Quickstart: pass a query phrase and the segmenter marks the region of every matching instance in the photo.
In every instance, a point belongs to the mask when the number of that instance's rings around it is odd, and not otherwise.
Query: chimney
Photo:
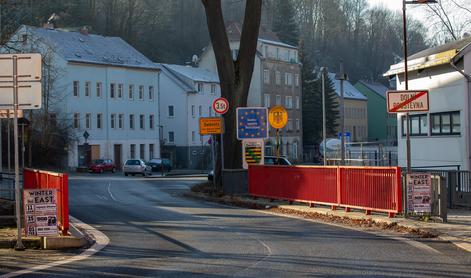
[[[53,30],[54,28],[54,24],[49,22],[43,24],[43,28],[48,29],[49,29]]]
[[[80,33],[83,35],[87,35],[89,34],[89,30],[87,26],[84,26],[80,28]]]

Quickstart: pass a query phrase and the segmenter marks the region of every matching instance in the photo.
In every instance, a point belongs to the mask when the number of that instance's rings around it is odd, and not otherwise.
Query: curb
[[[25,248],[28,249],[56,250],[64,249],[77,248],[81,248],[85,246],[93,244],[93,241],[90,239],[76,228],[73,223],[70,223],[70,236],[44,237],[44,240],[42,242],[40,237],[22,238],[22,242]],[[0,240],[0,249],[11,249],[15,247],[16,243],[16,238],[9,238]]]
[[[319,211],[315,211],[314,214],[344,218],[347,218],[353,220],[370,220],[376,224],[394,225],[400,228],[416,231],[417,234],[428,234],[440,240],[448,242],[463,250],[471,253],[471,241],[467,241],[454,236],[448,235],[431,228],[423,228],[413,224],[401,223],[392,219],[374,219],[371,217],[364,217],[353,215],[347,216],[349,215],[342,216],[336,215],[332,213]],[[294,212],[302,212],[301,210],[285,205],[279,205],[271,203],[269,204],[261,204],[258,202],[248,201],[240,198],[234,199],[234,202],[221,198],[209,196],[201,193],[190,192],[185,194],[186,196],[208,201],[234,206],[252,209],[275,208],[293,211]],[[322,219],[318,219],[327,224],[330,222]],[[277,212],[276,214],[283,216],[284,212]],[[338,225],[343,225],[332,222],[331,223]]]

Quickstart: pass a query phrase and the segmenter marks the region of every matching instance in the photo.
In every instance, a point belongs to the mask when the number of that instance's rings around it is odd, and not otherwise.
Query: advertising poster
[[[24,190],[24,201],[25,223],[25,230],[26,236],[51,236],[58,235],[57,220],[57,205],[56,201],[57,191],[56,189],[34,189],[32,190]]]
[[[432,191],[431,174],[425,173],[414,173],[412,174],[407,174],[407,203],[409,212],[422,213],[431,213]]]

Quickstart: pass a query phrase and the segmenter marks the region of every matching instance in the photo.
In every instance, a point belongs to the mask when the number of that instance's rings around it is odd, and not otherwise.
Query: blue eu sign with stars
[[[248,139],[264,139],[268,138],[268,112],[267,108],[259,107],[241,107],[237,109],[237,137],[239,140]]]

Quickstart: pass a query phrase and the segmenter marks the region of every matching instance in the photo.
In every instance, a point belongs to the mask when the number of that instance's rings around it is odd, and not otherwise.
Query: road
[[[190,186],[200,181],[177,179],[153,179],[133,177],[88,175],[70,178],[70,211],[71,215],[96,228],[108,236],[111,242],[101,251],[86,259],[26,275],[24,277],[188,277],[200,276],[209,277],[243,276],[248,277],[346,276],[398,277],[471,277],[471,259],[469,254],[446,243],[431,240],[413,244],[365,232],[291,218],[282,217],[251,210],[224,206],[181,196]]]

